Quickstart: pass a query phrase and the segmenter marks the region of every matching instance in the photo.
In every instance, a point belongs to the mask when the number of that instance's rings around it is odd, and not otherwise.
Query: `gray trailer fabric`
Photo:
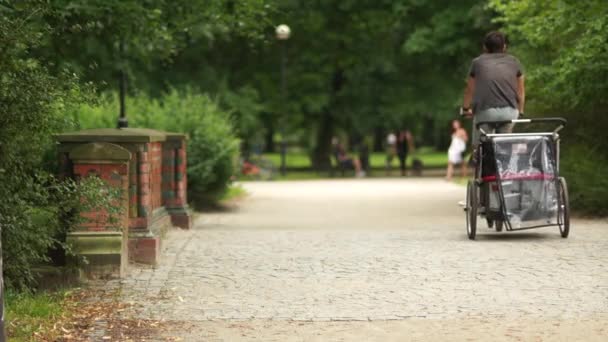
[[[557,224],[558,206],[557,175],[557,168],[554,144],[548,136],[536,136],[520,137],[496,137],[492,139],[495,155],[497,174],[497,181],[504,197],[505,214],[513,229],[519,229],[537,226]]]

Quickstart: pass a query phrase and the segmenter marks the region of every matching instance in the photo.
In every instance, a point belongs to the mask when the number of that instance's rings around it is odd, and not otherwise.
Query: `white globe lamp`
[[[289,39],[291,32],[290,27],[284,24],[280,24],[282,25],[277,26],[275,31],[277,39],[281,40],[285,40]]]

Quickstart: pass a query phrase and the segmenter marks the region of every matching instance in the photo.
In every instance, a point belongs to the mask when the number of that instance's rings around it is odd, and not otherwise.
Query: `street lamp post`
[[[280,170],[283,177],[286,173],[286,152],[287,148],[286,133],[286,107],[287,96],[286,73],[287,62],[286,45],[287,41],[290,37],[291,33],[289,26],[282,24],[276,27],[276,37],[279,41],[281,46],[281,99],[282,103],[281,108],[280,130],[281,134],[281,161]]]
[[[119,101],[120,109],[118,121],[117,126],[119,128],[124,128],[128,127],[128,121],[126,115],[126,107],[125,103],[126,89],[126,74],[122,68],[119,72]]]
[[[127,80],[127,75],[125,71],[124,44],[122,40],[119,44],[119,55],[121,66],[120,64],[119,77],[119,100],[120,110],[117,125],[118,128],[124,128],[128,127],[128,121],[126,115],[126,107],[125,103]]]
[[[5,322],[4,311],[4,286],[3,282],[2,263],[2,251],[1,238],[0,241],[0,342],[5,342],[6,340]],[[2,228],[0,225],[0,233]]]

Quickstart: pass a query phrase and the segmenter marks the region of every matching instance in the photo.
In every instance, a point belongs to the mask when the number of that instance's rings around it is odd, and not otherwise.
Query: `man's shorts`
[[[477,145],[480,137],[480,131],[476,128],[477,122],[490,121],[505,121],[517,119],[519,116],[519,112],[517,109],[510,107],[501,107],[499,108],[491,108],[480,111],[474,114],[473,119],[473,144]],[[494,132],[501,133],[508,133],[512,132],[513,124],[505,124],[498,127]],[[493,131],[493,127],[489,125],[482,125],[481,127],[485,132],[490,133]]]
[[[351,169],[355,169],[354,163],[352,159],[350,158],[340,161],[340,167],[344,169],[350,170]]]

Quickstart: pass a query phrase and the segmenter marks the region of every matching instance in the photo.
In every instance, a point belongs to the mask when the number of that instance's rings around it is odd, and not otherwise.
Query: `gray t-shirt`
[[[469,75],[475,79],[475,87],[473,97],[473,110],[476,112],[491,108],[511,107],[517,109],[518,100],[517,93],[517,78],[522,76],[523,72],[520,63],[514,56],[504,53],[484,53],[473,60],[470,68]]]

